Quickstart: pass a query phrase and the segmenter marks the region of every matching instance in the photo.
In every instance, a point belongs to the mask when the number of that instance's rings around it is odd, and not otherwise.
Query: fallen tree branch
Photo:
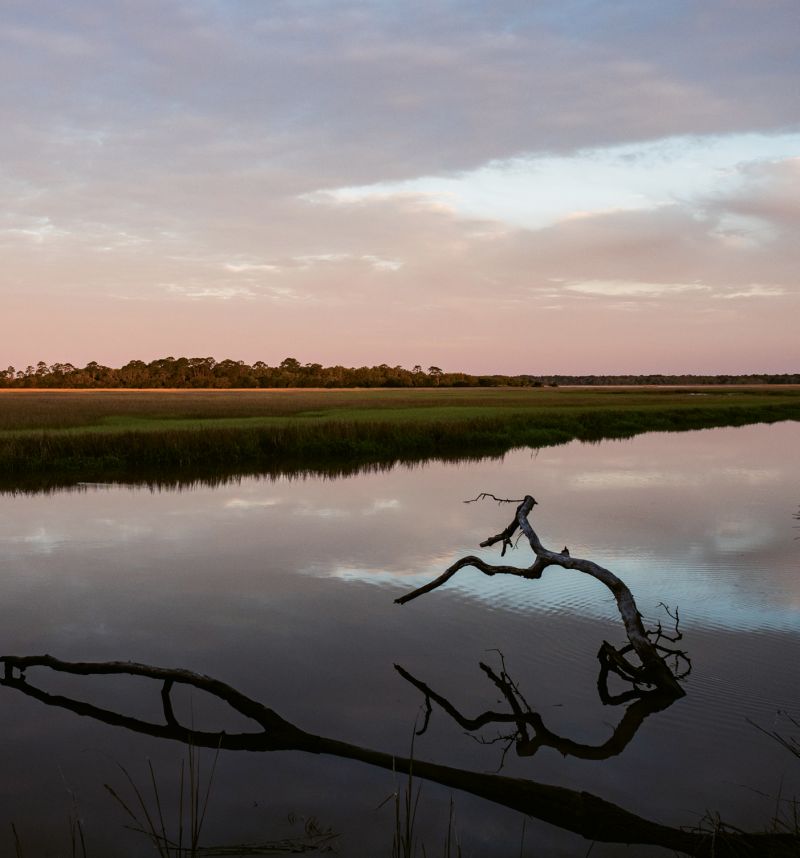
[[[176,740],[196,747],[253,751],[294,750],[355,760],[393,772],[402,772],[466,792],[536,818],[596,842],[656,845],[699,858],[756,858],[796,856],[796,837],[791,834],[763,834],[725,831],[723,838],[701,831],[688,831],[654,822],[587,792],[515,778],[484,774],[392,754],[309,733],[283,719],[279,714],[218,680],[186,670],[175,670],[128,662],[73,663],[46,656],[0,656],[4,670],[0,678],[0,686],[9,687],[46,704],[153,737]],[[169,697],[173,684],[185,684],[210,693],[256,722],[263,729],[253,733],[202,732],[177,723],[170,703],[165,706],[165,724],[157,724],[61,695],[53,695],[31,684],[25,677],[26,668],[49,668],[57,672],[91,676],[121,674],[146,677],[161,682],[162,699]]]
[[[0,685],[15,688],[49,705],[56,705],[110,724],[165,738],[178,739],[194,746],[235,750],[247,749],[276,750],[301,747],[313,752],[316,737],[299,730],[273,711],[219,680],[186,670],[163,668],[132,662],[66,662],[48,655],[36,656],[5,656],[0,659],[3,669]],[[26,669],[44,667],[57,672],[85,676],[108,675],[127,675],[144,677],[162,682],[161,695],[165,724],[148,722],[58,695],[53,695],[29,683],[26,678]],[[184,726],[177,721],[172,707],[171,692],[175,684],[187,685],[213,695],[247,718],[255,722],[261,729],[257,732],[237,733],[208,733]]]
[[[609,570],[592,561],[571,556],[566,546],[560,553],[545,548],[530,522],[529,517],[537,501],[527,494],[517,507],[514,518],[503,531],[482,541],[480,547],[489,547],[502,542],[502,556],[511,544],[511,539],[518,529],[524,534],[534,554],[534,562],[527,568],[491,564],[475,556],[462,557],[436,579],[395,600],[397,604],[404,604],[441,586],[463,568],[472,567],[487,575],[506,574],[537,580],[549,566],[557,566],[589,575],[604,584],[613,594],[632,650],[640,661],[637,665],[618,652],[612,669],[634,682],[669,690],[676,697],[684,696],[684,692],[673,673],[662,658],[658,647],[650,638],[644,626],[633,596],[626,584]],[[489,493],[482,493],[470,502],[489,497],[504,503],[512,501],[497,498]]]

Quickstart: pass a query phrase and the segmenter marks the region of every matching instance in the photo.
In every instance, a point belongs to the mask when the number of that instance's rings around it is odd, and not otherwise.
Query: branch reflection
[[[283,718],[272,709],[248,697],[221,681],[185,670],[170,669],[128,662],[67,662],[45,655],[0,657],[4,669],[0,684],[45,703],[103,722],[157,738],[170,739],[198,747],[254,751],[296,750],[358,761],[395,772],[413,772],[414,776],[481,797],[577,834],[592,841],[655,845],[693,856],[782,856],[796,855],[796,838],[790,835],[745,833],[737,831],[705,833],[665,826],[639,816],[592,794],[522,779],[469,771],[391,754],[306,732]],[[41,668],[77,676],[124,675],[149,678],[159,683],[164,723],[155,723],[63,695],[50,693],[28,681],[26,671]],[[171,694],[176,685],[183,684],[207,692],[256,724],[258,730],[243,733],[205,732],[183,725],[175,715]],[[630,715],[631,722],[645,715]],[[625,723],[635,703],[622,719]],[[611,741],[626,741],[623,735]],[[644,697],[642,711],[650,698]],[[614,735],[621,733],[622,723]]]
[[[627,709],[609,739],[599,745],[587,745],[559,735],[547,728],[540,714],[532,709],[517,684],[508,673],[502,653],[500,653],[501,668],[498,672],[484,662],[479,663],[480,668],[500,693],[509,707],[509,712],[485,711],[474,717],[467,717],[449,700],[399,665],[394,667],[403,678],[422,692],[425,697],[425,719],[417,734],[422,735],[429,727],[433,702],[452,719],[471,734],[490,726],[498,727],[513,726],[512,731],[500,732],[492,739],[481,736],[473,737],[483,744],[501,743],[503,748],[498,772],[502,768],[507,754],[513,745],[519,757],[531,757],[542,747],[552,747],[563,755],[589,760],[603,760],[620,754],[630,742],[648,715],[667,709],[678,697],[666,689],[641,690],[633,688],[619,695],[610,695],[607,686],[607,670],[602,670],[598,684],[601,699],[604,703],[634,701]]]

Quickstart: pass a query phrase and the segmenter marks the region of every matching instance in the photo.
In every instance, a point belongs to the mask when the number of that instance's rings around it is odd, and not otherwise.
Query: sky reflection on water
[[[645,617],[663,619],[657,604],[678,605],[694,667],[685,699],[649,719],[622,755],[604,763],[566,759],[546,748],[532,760],[508,760],[508,773],[593,792],[636,812],[674,826],[694,823],[711,806],[742,827],[763,825],[773,804],[752,792],[800,791],[797,765],[745,721],[771,726],[778,708],[798,709],[796,665],[800,660],[800,546],[797,536],[799,424],[643,435],[629,441],[512,452],[501,461],[416,466],[340,479],[246,479],[224,486],[176,492],[119,487],[0,499],[0,611],[3,654],[51,653],[65,659],[123,659],[191,669],[223,679],[309,730],[403,754],[422,700],[391,668],[395,662],[476,712],[495,699],[476,665],[491,647],[501,647],[524,691],[551,728],[585,742],[603,742],[622,711],[601,707],[594,690],[597,648],[604,638],[618,643],[624,638],[613,601],[597,582],[553,568],[539,582],[490,578],[465,570],[445,587],[400,609],[391,600],[438,574],[462,553],[498,557],[476,545],[509,521],[514,507],[461,503],[483,490],[514,498],[530,492],[539,500],[533,519],[545,544],[603,563],[629,584]],[[9,820],[40,837],[63,826],[61,772],[80,794],[87,818],[106,819],[110,810],[100,788],[110,760],[174,759],[178,750],[17,699],[2,688],[3,792]],[[220,817],[210,831],[224,839],[233,818],[248,828],[247,802],[257,801],[276,818],[289,810],[313,811],[367,848],[385,845],[388,831],[369,814],[392,786],[392,779],[346,764],[273,755],[260,765],[242,756],[225,758],[219,786]],[[456,794],[468,854],[503,855],[519,840],[519,825],[504,811]],[[465,739],[459,729],[436,718],[416,749],[425,758],[482,771],[497,768],[497,750]],[[573,854],[575,841],[544,826],[534,830],[545,855]],[[122,685],[110,694],[120,706],[143,705]],[[446,812],[447,791],[428,790],[432,812]],[[527,566],[530,557],[522,546],[509,561]]]

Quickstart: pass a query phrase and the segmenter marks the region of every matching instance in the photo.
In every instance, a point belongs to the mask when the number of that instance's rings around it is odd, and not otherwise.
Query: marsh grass
[[[787,728],[790,732],[781,731],[777,729],[769,730],[748,719],[748,723],[759,731],[777,742],[786,750],[800,760],[800,720],[784,710],[778,710],[776,714],[777,718],[782,719]]]
[[[449,805],[446,831],[441,852],[428,852],[425,843],[420,840],[417,834],[417,816],[422,790],[421,784],[414,784],[413,767],[408,774],[406,785],[402,792],[397,789],[386,801],[392,800],[394,811],[394,828],[391,852],[391,858],[426,858],[440,855],[444,858],[463,858],[462,848],[458,839],[455,823],[455,802],[451,795]]]
[[[81,819],[77,812],[77,806],[73,799],[73,805],[68,816],[69,840],[69,852],[70,858],[88,858],[85,835]],[[14,823],[10,824],[14,846],[14,858],[28,858],[32,853],[26,852],[21,838]]]
[[[91,429],[124,430],[166,421],[192,429],[207,425],[208,421],[246,421],[244,426],[258,418],[275,420],[364,419],[396,420],[415,419],[447,419],[460,413],[462,417],[501,416],[509,411],[526,413],[556,410],[697,407],[780,405],[800,403],[800,387],[706,387],[686,388],[521,389],[517,388],[474,389],[360,390],[311,390],[305,389],[204,391],[104,390],[0,390],[0,432],[35,430]]]
[[[151,794],[149,801],[125,767],[118,764],[136,801],[125,800],[110,784],[103,784],[106,790],[131,821],[127,828],[147,836],[160,858],[193,858],[200,854],[200,838],[208,807],[219,753],[219,748],[215,753],[209,775],[204,786],[201,769],[201,759],[197,748],[190,745],[186,761],[181,759],[178,792],[177,829],[174,834],[168,833],[165,817],[164,805],[152,763],[148,759],[148,770]]]
[[[775,741],[793,756],[800,761],[800,719],[784,710],[778,710],[776,714],[776,720],[783,725],[783,729],[767,729],[747,718],[748,723],[760,732]],[[800,855],[800,799],[796,796],[785,798],[780,789],[775,799],[775,808],[771,828],[776,833],[790,834],[797,838],[798,844],[798,855]]]
[[[629,437],[647,431],[674,431],[800,418],[800,390],[738,388],[719,390],[656,390],[445,390],[385,391],[91,391],[3,391],[0,395],[0,487],[10,489],[47,484],[67,484],[82,481],[183,481],[229,474],[328,472],[372,464],[499,455],[515,447],[544,447],[576,439],[586,441]]]
[[[378,806],[378,810],[391,801],[394,812],[394,826],[391,853],[391,858],[428,858],[428,852],[425,843],[418,838],[417,823],[423,784],[416,781],[414,775],[414,738],[417,729],[415,723],[415,733],[412,737],[408,770],[403,788],[399,786]],[[451,795],[449,803],[447,826],[441,853],[430,852],[430,855],[441,854],[442,858],[463,858],[462,852],[455,826],[455,802]]]
[[[70,846],[70,852],[71,858],[87,858],[87,852],[86,843],[82,820],[79,811],[78,803],[75,794],[71,791],[71,807],[68,819],[69,824]]]
[[[162,793],[152,763],[148,760],[147,769],[148,788],[140,787],[125,766],[118,764],[131,795],[126,798],[110,784],[103,784],[106,790],[128,819],[127,829],[144,836],[148,839],[159,858],[215,858],[225,856],[255,856],[320,852],[329,852],[338,835],[331,830],[321,827],[314,818],[301,819],[290,814],[289,823],[302,822],[303,834],[297,837],[254,843],[237,843],[213,846],[201,845],[201,836],[212,796],[212,789],[219,756],[219,748],[215,751],[207,777],[203,776],[199,749],[190,744],[186,759],[181,760],[178,779],[177,808],[170,823],[168,797]],[[73,851],[73,858],[86,858],[85,852],[79,856]]]
[[[421,784],[415,786],[413,776],[413,765],[409,770],[405,788],[402,792],[398,789],[393,795],[394,803],[394,821],[395,825],[391,852],[392,858],[414,858],[417,852],[418,841],[416,833],[417,814],[421,792]]]

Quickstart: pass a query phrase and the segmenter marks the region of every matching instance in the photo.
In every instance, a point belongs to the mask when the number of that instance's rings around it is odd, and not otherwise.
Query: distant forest
[[[274,367],[259,360],[252,365],[229,359],[217,362],[214,358],[165,357],[148,363],[134,360],[119,368],[110,368],[93,361],[81,368],[68,363],[56,363],[49,366],[43,362],[19,371],[12,366],[0,371],[0,388],[270,388],[303,387],[315,388],[440,387],[534,387],[568,385],[617,385],[640,384],[652,385],[743,384],[800,384],[800,374],[702,375],[490,375],[473,375],[461,372],[446,372],[434,365],[425,369],[418,365],[411,369],[383,364],[378,366],[350,368],[341,366],[324,367],[317,363],[302,363],[290,356]]]

